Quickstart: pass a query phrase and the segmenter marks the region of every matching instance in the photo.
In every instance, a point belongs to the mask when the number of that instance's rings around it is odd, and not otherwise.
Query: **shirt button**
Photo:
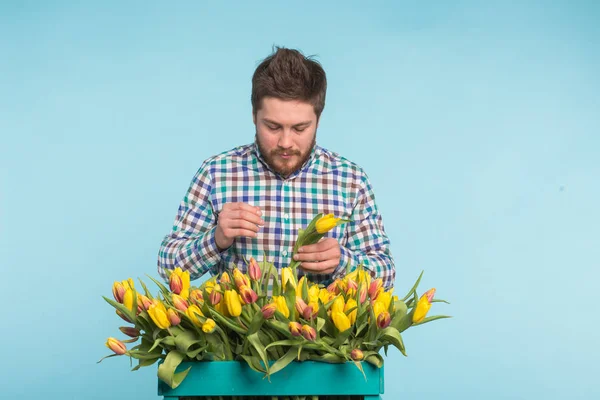
[[[284,215],[284,219],[287,220],[288,220],[289,216],[287,213],[285,214]]]
[[[283,256],[287,256],[287,251],[285,250],[283,250],[282,253]]]

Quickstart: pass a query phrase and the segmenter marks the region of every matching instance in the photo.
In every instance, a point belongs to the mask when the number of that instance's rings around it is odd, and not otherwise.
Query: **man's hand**
[[[217,220],[217,227],[215,233],[215,240],[217,245],[220,250],[224,250],[231,246],[236,237],[256,237],[260,226],[265,225],[261,217],[262,214],[259,208],[245,203],[240,202],[238,203],[230,203],[224,204]]]
[[[301,263],[300,267],[307,272],[318,274],[331,274],[340,263],[341,254],[340,245],[336,239],[330,238],[325,238],[315,244],[302,246],[294,256],[294,260],[300,261]]]

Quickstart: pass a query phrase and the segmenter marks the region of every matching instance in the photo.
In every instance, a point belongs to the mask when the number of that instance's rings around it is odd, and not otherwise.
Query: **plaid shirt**
[[[353,221],[334,228],[327,236],[339,240],[341,251],[340,264],[332,274],[324,275],[306,273],[311,281],[326,284],[344,275],[349,263],[352,269],[361,264],[375,277],[381,277],[385,287],[392,287],[395,279],[395,267],[381,217],[377,209],[372,188],[366,175],[359,166],[342,157],[319,146],[314,147],[309,158],[303,166],[286,179],[273,172],[260,155],[257,143],[238,147],[208,159],[201,165],[180,205],[171,233],[164,238],[159,252],[158,271],[166,279],[165,270],[179,267],[190,272],[191,279],[196,279],[208,272],[214,276],[235,266],[243,272],[247,270],[245,261],[253,257],[259,262],[265,258],[279,269],[289,265],[298,229],[303,228],[319,213],[329,213]],[[231,202],[244,202],[261,208],[264,223],[256,238],[237,237],[231,247],[221,252],[216,245],[215,232],[218,215],[224,204]],[[299,275],[304,273],[299,267]]]

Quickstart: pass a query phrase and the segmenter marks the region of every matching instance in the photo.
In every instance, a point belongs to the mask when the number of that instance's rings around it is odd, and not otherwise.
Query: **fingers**
[[[327,274],[331,273],[336,269],[339,264],[341,256],[340,244],[334,238],[327,238],[315,244],[304,246],[299,251],[298,253],[294,255],[294,259],[301,262],[300,267],[304,270],[314,273]]]
[[[230,203],[224,204],[222,209],[217,218],[217,229],[215,234],[215,238],[217,242],[217,246],[222,249],[229,247],[233,242],[234,238],[239,237],[245,237],[256,238],[259,230],[259,226],[265,225],[261,217],[262,213],[259,208],[246,203],[239,202],[237,203]]]
[[[339,264],[339,259],[335,260],[330,260],[319,262],[303,262],[299,267],[308,272],[318,274],[329,274],[333,272]]]

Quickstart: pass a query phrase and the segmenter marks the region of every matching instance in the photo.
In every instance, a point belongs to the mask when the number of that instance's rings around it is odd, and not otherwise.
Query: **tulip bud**
[[[250,288],[250,287],[244,285],[239,288],[242,299],[245,304],[251,304],[257,301],[258,297],[258,296],[255,291]]]
[[[123,297],[125,293],[125,288],[121,282],[115,281],[113,285],[112,292],[113,290],[113,295],[115,299],[118,303],[123,303]]]
[[[122,355],[126,353],[127,349],[124,343],[115,338],[110,337],[107,339],[106,346],[110,349],[111,349],[114,353],[118,355]]]
[[[312,307],[307,307],[309,306],[305,307],[301,315],[302,315],[303,318],[307,320],[312,320],[314,316],[313,310]]]
[[[168,317],[167,311],[164,304],[160,300],[155,299],[150,307],[149,306],[148,313],[152,320],[158,328],[163,329],[167,329],[171,324]]]
[[[347,295],[352,296],[354,296],[358,287],[357,282],[352,279],[348,279],[346,285],[346,291]]]
[[[303,315],[304,311],[305,310],[307,306],[306,304],[301,297],[297,296],[296,295],[295,306],[296,310],[299,315]]]
[[[189,303],[182,297],[176,294],[172,294],[172,301],[175,308],[181,311],[185,312],[189,306]]]
[[[183,288],[183,283],[181,278],[178,274],[174,273],[173,272],[170,276],[169,281],[171,291],[176,294],[180,294]]]
[[[208,318],[202,326],[202,329],[204,333],[212,333],[216,328],[216,324],[214,320],[210,318]]]
[[[287,305],[286,300],[284,296],[273,296],[273,301],[276,305],[277,309],[281,314],[287,318],[289,318],[289,313],[290,315],[289,309]]]
[[[378,301],[374,301],[376,302],[372,302],[373,312],[376,318],[383,312],[387,310],[382,302]]]
[[[212,305],[214,305],[218,304],[221,300],[222,296],[221,292],[221,288],[220,284],[215,284],[211,291],[209,295],[209,300]]]
[[[133,311],[133,310],[134,290],[130,288],[127,288],[123,297],[123,304],[128,310]]]
[[[146,296],[141,294],[138,294],[138,308],[140,308],[140,305],[142,310],[147,311],[152,304],[152,300]]]
[[[379,278],[372,281],[371,282],[368,292],[369,296],[372,300],[376,300],[381,288],[382,288],[383,283],[381,279],[382,278]]]
[[[132,321],[123,313],[119,310],[115,310],[117,315],[123,319],[123,320],[127,322],[132,323]]]
[[[318,302],[318,298],[320,290],[318,286],[319,285],[313,285],[309,287],[308,292],[309,302]]]
[[[258,263],[254,258],[250,258],[250,260],[248,268],[248,272],[250,277],[253,281],[257,281],[261,278],[262,274],[260,267]]]
[[[337,294],[336,295],[340,293],[339,283],[340,281],[341,280],[337,279],[336,280],[329,285],[328,284],[327,291],[335,294]]]
[[[288,324],[288,326],[289,330],[292,335],[293,336],[297,337],[302,335],[302,326],[300,323],[293,321]]]
[[[320,289],[318,296],[318,297],[324,305],[333,299],[333,293],[330,292],[326,289]]]
[[[337,311],[332,311],[331,315],[332,321],[333,319],[334,324],[340,332],[343,332],[350,328],[351,326],[349,318],[343,312]]]
[[[347,314],[350,322],[352,326],[355,323],[357,314],[357,303],[353,298],[349,298],[344,308],[344,312],[346,313],[351,309],[353,308],[355,309],[348,314]]]
[[[391,322],[391,318],[389,312],[387,311],[382,311],[377,318],[377,326],[381,329],[383,329],[389,326]]]
[[[361,361],[364,357],[364,356],[363,352],[359,349],[353,349],[350,354],[353,361]]]
[[[126,335],[133,338],[136,338],[140,336],[140,330],[133,327],[119,327],[120,331]]]
[[[180,316],[172,309],[168,309],[167,312],[167,316],[169,321],[172,326],[176,326],[180,324],[181,320]]]
[[[235,268],[233,272],[235,284],[239,288],[242,286],[249,286],[250,282],[247,276],[240,271],[239,269]]]
[[[302,315],[305,319],[310,320],[314,318],[317,314],[319,309],[318,300],[316,301],[310,301],[306,307],[305,308]]]
[[[270,303],[263,306],[261,309],[262,314],[264,319],[270,319],[274,314],[278,306],[274,303]]]
[[[335,218],[333,214],[331,213],[320,217],[316,222],[315,228],[318,233],[323,234],[327,232],[336,227],[341,218]]]
[[[303,275],[299,280],[296,289],[296,296],[301,297],[302,297],[302,292],[304,285],[308,285],[308,283],[306,281],[306,276]]]
[[[282,268],[281,273],[282,287],[284,291],[287,286],[287,284],[289,281],[291,285],[295,288],[297,287],[296,280],[294,276],[293,275],[291,268],[287,267],[286,268]]]
[[[238,293],[234,290],[226,290],[224,297],[225,304],[229,314],[233,317],[238,317],[241,313],[242,309],[242,305],[240,301]]]
[[[368,292],[367,287],[365,283],[361,283],[359,291],[359,300],[362,305],[366,300],[366,299]]]
[[[420,298],[415,308],[412,319],[413,323],[418,323],[424,320],[431,306],[431,303],[433,299],[436,289],[432,288],[423,294]]]
[[[202,324],[199,319],[199,316],[205,316],[197,305],[190,305],[185,312],[187,316],[195,326],[201,327],[203,325]]]
[[[336,297],[331,306],[331,311],[334,312],[343,312],[345,305],[345,304],[344,300],[342,296],[337,296],[339,297]]]
[[[229,274],[227,272],[223,272],[221,276],[220,281],[221,283],[225,283],[227,284],[231,283],[231,280]]]
[[[316,330],[312,327],[308,325],[303,325],[301,329],[302,335],[306,340],[310,341],[314,341],[316,338]]]
[[[194,289],[194,290],[190,292],[190,299],[193,303],[200,304],[203,302],[203,294],[201,290],[199,289]]]

